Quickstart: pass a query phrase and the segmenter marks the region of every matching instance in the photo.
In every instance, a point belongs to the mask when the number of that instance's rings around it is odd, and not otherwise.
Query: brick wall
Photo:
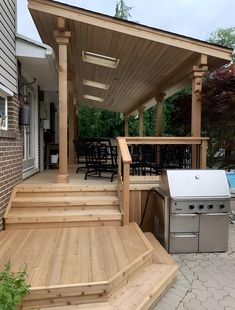
[[[2,228],[2,218],[4,215],[11,193],[14,186],[22,180],[22,135],[19,126],[19,112],[20,104],[17,97],[8,97],[8,130],[6,131],[0,130],[0,231]]]

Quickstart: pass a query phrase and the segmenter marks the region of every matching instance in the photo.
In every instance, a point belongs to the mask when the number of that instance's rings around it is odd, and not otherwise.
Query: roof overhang
[[[71,36],[68,51],[68,62],[69,78],[73,83],[73,89],[78,95],[78,100],[89,105],[120,112],[131,113],[139,106],[149,101],[160,92],[164,92],[168,97],[180,88],[190,83],[193,66],[199,63],[202,55],[207,55],[209,71],[231,61],[232,50],[205,42],[153,28],[130,22],[52,1],[44,0],[29,0],[29,7],[30,11],[43,42],[51,46],[58,57],[58,49],[54,34],[58,17],[66,18],[66,30],[71,31]],[[83,84],[83,79],[108,86],[106,89]],[[98,55],[91,61],[84,61],[84,55],[87,51],[89,56]],[[99,101],[84,99],[84,94],[103,99]],[[117,64],[115,69],[114,59]]]
[[[40,86],[40,89],[46,91],[58,91],[58,75],[54,59],[55,57],[52,49],[48,46],[39,42],[33,40],[20,34],[16,34],[16,58],[20,61],[22,70],[26,75],[32,79],[36,78],[37,82]]]

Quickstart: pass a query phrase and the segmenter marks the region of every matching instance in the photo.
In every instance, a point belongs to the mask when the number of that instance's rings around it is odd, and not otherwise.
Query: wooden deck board
[[[0,249],[0,271],[10,258],[14,270],[18,270],[26,264],[28,276],[32,286],[38,287],[79,283],[90,283],[100,281],[105,281],[127,266],[137,258],[148,250],[145,244],[139,236],[134,225],[130,224],[129,226],[123,227],[83,227],[65,228],[10,230],[0,233],[0,242],[3,246]],[[131,255],[127,254],[131,251]]]

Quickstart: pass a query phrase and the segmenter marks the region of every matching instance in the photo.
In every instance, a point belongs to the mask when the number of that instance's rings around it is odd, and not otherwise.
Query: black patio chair
[[[77,162],[78,166],[76,170],[76,172],[77,174],[79,170],[83,170],[86,169],[86,163],[85,154],[84,141],[82,140],[73,140],[74,145],[76,153],[77,158]]]
[[[85,176],[85,180],[89,176],[93,176],[104,177],[103,173],[111,173],[111,181],[112,183],[114,178],[117,173],[117,151],[115,147],[111,145],[111,141],[108,139],[94,139],[87,141],[85,141],[86,167],[87,170]]]
[[[128,147],[131,157],[132,161],[130,165],[131,173],[133,175],[142,175],[141,157],[141,146],[139,145],[132,145]]]

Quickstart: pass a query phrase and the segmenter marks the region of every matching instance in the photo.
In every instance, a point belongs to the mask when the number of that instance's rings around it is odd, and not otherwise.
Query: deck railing
[[[207,165],[206,163],[207,151],[207,143],[209,138],[199,137],[121,137],[117,139],[118,141],[118,190],[120,205],[123,215],[123,225],[129,224],[129,214],[130,180],[130,165],[132,161],[131,155],[129,151],[128,145],[141,145],[145,144],[162,145],[190,145],[195,146],[192,151],[194,157],[199,155],[199,158],[193,158],[192,164],[193,168],[205,169]],[[194,166],[197,161],[199,163],[198,167]],[[145,179],[145,177],[138,176],[141,181],[141,178]],[[198,153],[195,147],[200,148]]]

